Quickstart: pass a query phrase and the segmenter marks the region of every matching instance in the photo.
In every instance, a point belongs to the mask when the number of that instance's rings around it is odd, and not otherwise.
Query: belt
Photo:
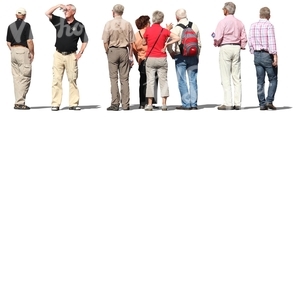
[[[262,52],[269,53],[269,51],[267,50],[262,49],[260,50],[254,50],[254,52]]]
[[[118,48],[127,49],[127,47],[121,47],[113,46],[108,47],[111,48]]]
[[[60,51],[56,49],[56,51],[62,54],[63,55],[67,55],[77,52],[75,51],[68,52]]]
[[[23,47],[28,48],[26,46],[20,45],[11,45],[11,47]]]
[[[240,47],[240,44],[238,43],[224,43],[226,44],[222,44],[219,46],[230,45],[239,45]]]

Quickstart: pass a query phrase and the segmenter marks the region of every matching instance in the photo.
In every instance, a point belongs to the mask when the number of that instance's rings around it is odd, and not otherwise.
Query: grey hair
[[[76,12],[76,7],[72,4],[68,4],[65,6],[70,6],[72,10]]]
[[[234,14],[236,9],[236,5],[232,2],[227,2],[224,4],[224,8],[222,9],[226,9],[228,13],[228,14],[232,15]]]
[[[176,14],[176,17],[180,20],[184,18],[187,18],[186,10],[182,8],[181,8],[177,10],[175,14]]]
[[[122,15],[124,11],[124,6],[120,4],[116,4],[115,6],[114,4],[113,11],[114,12],[118,14],[118,15]]]
[[[260,9],[260,18],[264,18],[269,19],[270,17],[270,9],[268,7],[264,7]]]
[[[153,12],[152,17],[152,21],[153,23],[157,23],[159,24],[163,22],[164,18],[164,13],[160,11],[157,10]]]

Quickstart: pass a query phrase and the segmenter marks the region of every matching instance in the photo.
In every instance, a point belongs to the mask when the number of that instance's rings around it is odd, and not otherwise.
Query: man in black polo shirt
[[[76,81],[78,77],[78,61],[82,55],[88,43],[88,38],[83,24],[75,19],[74,17],[76,10],[75,6],[71,4],[65,5],[59,4],[46,11],[46,15],[54,26],[56,30],[56,44],[55,42],[56,51],[54,54],[52,90],[52,111],[58,111],[62,101],[62,79],[65,68],[69,83],[69,110],[80,110],[79,103],[79,93]],[[58,8],[64,11],[65,19],[52,14]],[[82,43],[79,52],[77,46],[79,37]]]
[[[7,33],[6,41],[9,48],[11,52],[11,66],[14,84],[15,102],[14,108],[17,109],[27,110],[30,109],[25,103],[25,99],[28,92],[31,81],[31,70],[32,72],[31,64],[33,60],[34,56],[34,48],[33,37],[30,24],[25,22],[26,15],[26,11],[23,7],[16,10],[16,16],[17,20],[8,26]]]

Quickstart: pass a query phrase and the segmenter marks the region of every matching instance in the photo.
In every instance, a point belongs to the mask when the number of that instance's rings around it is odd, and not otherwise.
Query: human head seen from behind
[[[148,26],[150,23],[150,17],[147,15],[143,15],[141,16],[137,19],[135,21],[136,26],[139,30],[144,28]]]
[[[157,10],[153,12],[152,17],[152,22],[155,24],[161,24],[163,22],[164,18],[164,13],[160,11]]]
[[[236,9],[236,5],[232,2],[226,2],[224,5],[223,9],[224,11],[224,15],[234,15]]]

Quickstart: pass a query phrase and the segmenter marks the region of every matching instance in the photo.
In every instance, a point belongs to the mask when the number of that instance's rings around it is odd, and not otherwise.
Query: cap
[[[16,14],[21,15],[26,15],[26,10],[23,8],[19,8],[16,10]]]

